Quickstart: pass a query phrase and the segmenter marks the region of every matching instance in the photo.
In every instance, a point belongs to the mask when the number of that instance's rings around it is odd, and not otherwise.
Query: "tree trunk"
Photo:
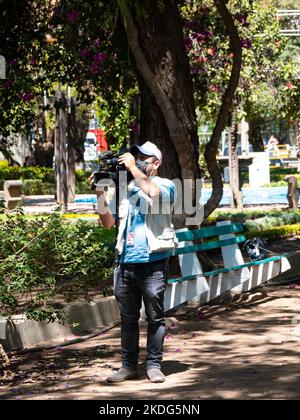
[[[76,159],[76,147],[78,142],[77,139],[76,113],[76,98],[71,98],[71,108],[70,106],[71,111],[68,115],[68,178],[67,176],[68,182],[68,203],[74,203],[75,199],[76,175],[75,177]]]
[[[264,150],[264,146],[263,139],[261,131],[261,123],[257,120],[251,120],[253,121],[249,121],[249,141],[250,143],[253,147],[253,151],[256,152],[263,152]]]
[[[239,179],[239,164],[237,150],[237,123],[236,114],[235,110],[232,114],[231,126],[229,130],[228,140],[229,160],[230,185],[232,192],[232,207],[235,208],[242,212],[243,208],[242,194],[240,190]]]
[[[223,98],[217,121],[210,140],[205,149],[205,156],[207,167],[212,179],[213,192],[204,209],[204,215],[205,219],[216,209],[222,199],[223,191],[223,183],[216,157],[218,152],[218,147],[222,132],[225,129],[235,92],[238,86],[240,76],[242,57],[241,41],[232,16],[227,8],[224,0],[214,0],[215,3],[226,27],[228,33],[230,37],[231,48],[233,53],[233,63],[230,81]]]
[[[297,133],[296,140],[297,154],[297,158],[299,162],[300,160],[300,121],[298,121],[297,124]],[[299,168],[298,171],[299,173]]]
[[[56,189],[56,193],[57,201],[62,207],[63,211],[67,211],[68,195],[67,168],[67,140],[66,136],[67,126],[67,120],[66,111],[67,105],[66,98],[64,92],[58,91],[55,96],[56,121],[55,134],[55,155]]]
[[[150,90],[143,82],[141,78],[139,80],[139,84],[141,95],[141,119],[140,144],[146,140],[154,141],[161,150],[163,155],[163,164],[159,170],[159,175],[163,177],[167,177],[170,179],[181,178],[181,170],[177,153],[171,140],[168,129],[165,123],[164,117],[153,96]]]
[[[158,134],[156,138],[151,139],[165,150],[166,163],[169,153],[178,159],[182,179],[189,179],[192,183],[192,195],[195,205],[196,189],[195,179],[200,179],[198,142],[196,116],[194,104],[192,82],[188,59],[184,49],[182,21],[179,13],[177,1],[169,0],[165,1],[161,11],[157,0],[143,0],[139,2],[142,12],[138,15],[134,6],[126,6],[126,2],[119,0],[119,4],[124,18],[128,41],[140,77],[143,97],[151,91],[151,98],[142,105],[143,110],[151,108],[152,117],[148,114],[147,121],[151,120],[150,127],[146,129],[143,122],[142,134],[152,132]],[[178,166],[173,164],[166,164],[166,170],[162,168],[162,172],[172,178],[174,174],[178,176]],[[161,114],[154,108],[153,103],[159,108]],[[166,173],[168,166],[171,173]],[[152,121],[156,118],[158,114],[158,121]],[[142,114],[145,118],[145,110]]]
[[[162,112],[156,103],[152,94],[148,87],[143,83],[143,79],[139,77],[139,84],[141,96],[141,108],[140,112],[141,118],[141,125],[139,142],[142,143],[146,140],[149,140],[157,144],[162,152],[163,158],[163,164],[159,169],[159,176],[171,179],[181,179],[181,168],[176,150],[171,140]],[[175,214],[173,219],[175,228],[181,228],[184,224],[184,215]]]
[[[0,345],[0,378],[2,377],[6,378],[7,374],[9,373],[8,368],[10,364],[9,358],[8,357],[1,343]]]

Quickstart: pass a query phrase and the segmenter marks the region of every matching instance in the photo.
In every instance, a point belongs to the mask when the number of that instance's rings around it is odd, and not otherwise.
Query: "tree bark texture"
[[[67,105],[66,98],[64,92],[58,91],[55,97],[56,120],[55,133],[55,151],[56,185],[57,202],[62,205],[63,211],[67,211],[68,195],[67,168],[67,136],[66,138],[67,130],[67,116],[66,111]]]
[[[154,142],[161,149],[163,156],[163,164],[159,169],[159,175],[162,177],[167,177],[170,179],[181,178],[181,170],[177,153],[175,148],[171,140],[168,129],[165,122],[164,117],[149,88],[143,83],[142,79],[139,79],[139,84],[141,96],[141,120],[140,143],[148,140]]]
[[[143,0],[139,1],[141,13],[137,14],[135,7],[120,0],[119,2],[124,20],[129,44],[139,74],[142,97],[142,118],[146,118],[141,131],[141,139],[144,135],[151,136],[150,140],[158,144],[163,149],[166,165],[162,172],[171,169],[171,173],[166,174],[172,178],[172,174],[178,175],[178,161],[182,179],[193,179],[200,178],[200,170],[198,162],[199,156],[199,145],[191,75],[188,59],[184,48],[182,23],[177,0],[165,0],[163,9],[159,9],[157,0]],[[174,169],[172,167],[171,159],[176,158]],[[193,185],[193,196],[195,196],[195,189]]]
[[[76,100],[73,96],[71,99],[70,109],[71,111],[68,115],[68,168],[67,172],[68,178],[67,176],[68,184],[68,203],[74,203],[75,199],[76,176],[75,175],[76,163],[76,159],[77,155],[76,152],[76,148],[78,141],[77,135],[76,112]]]
[[[10,363],[9,359],[1,343],[0,346],[0,378],[2,377],[6,378],[7,374],[9,373],[8,370]]]
[[[229,130],[228,142],[229,156],[229,162],[230,184],[232,192],[233,204],[233,208],[237,208],[239,211],[243,211],[243,207],[242,192],[240,191],[239,178],[239,164],[237,150],[237,125],[236,112],[232,112],[231,126]]]

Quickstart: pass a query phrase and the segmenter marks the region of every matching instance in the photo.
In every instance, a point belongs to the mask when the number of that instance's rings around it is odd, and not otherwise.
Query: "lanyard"
[[[132,225],[132,221],[136,218],[135,217],[139,215],[139,210],[137,204],[139,202],[140,198],[140,196],[136,201],[135,206],[132,205],[131,200],[130,202],[129,211],[127,222],[127,230],[129,231]],[[133,196],[139,192],[137,191],[131,193],[130,200]]]

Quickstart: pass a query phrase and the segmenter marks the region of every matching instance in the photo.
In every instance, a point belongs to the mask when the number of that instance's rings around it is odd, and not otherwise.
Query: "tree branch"
[[[172,141],[177,152],[181,168],[183,178],[188,179],[194,179],[195,172],[191,161],[191,165],[187,168],[185,156],[192,148],[190,143],[186,138],[186,134],[179,122],[171,102],[166,93],[161,86],[160,81],[160,77],[152,71],[139,42],[139,34],[129,7],[126,5],[126,1],[122,0],[118,0],[119,6],[124,19],[129,46],[135,59],[137,68],[143,77],[147,85],[153,94],[155,99],[163,114]]]

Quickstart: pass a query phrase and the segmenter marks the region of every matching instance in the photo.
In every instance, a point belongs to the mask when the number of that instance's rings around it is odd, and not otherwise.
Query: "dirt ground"
[[[118,326],[97,337],[78,344],[41,352],[12,357],[12,368],[16,373],[15,377],[0,383],[0,399],[54,399],[136,400],[185,399],[191,400],[210,399],[300,399],[300,285],[294,284],[287,286],[267,287],[240,296],[238,300],[199,308],[191,307],[181,307],[167,316],[168,333],[165,342],[165,350],[162,368],[166,376],[166,382],[162,384],[151,384],[145,374],[145,367],[142,362],[139,368],[140,374],[138,379],[119,384],[109,385],[104,381],[114,368],[118,368],[120,359],[120,330]],[[145,325],[141,325],[141,363],[145,355]]]
[[[105,382],[106,377],[120,365],[120,327],[117,326],[94,338],[80,343],[41,352],[30,353],[11,357],[13,377],[4,381],[0,379],[0,400],[70,399],[107,400],[121,399],[126,400],[163,400],[238,399],[300,399],[300,277],[299,283],[286,286],[266,287],[241,295],[230,302],[221,302],[199,308],[183,306],[167,315],[167,331],[162,369],[166,375],[166,382],[162,384],[151,384],[147,378],[143,361],[145,357],[146,331],[145,324],[141,324],[141,353],[138,379],[119,384],[110,385]],[[298,235],[290,238],[268,244],[268,249],[275,253],[280,253],[300,250],[300,239]]]

